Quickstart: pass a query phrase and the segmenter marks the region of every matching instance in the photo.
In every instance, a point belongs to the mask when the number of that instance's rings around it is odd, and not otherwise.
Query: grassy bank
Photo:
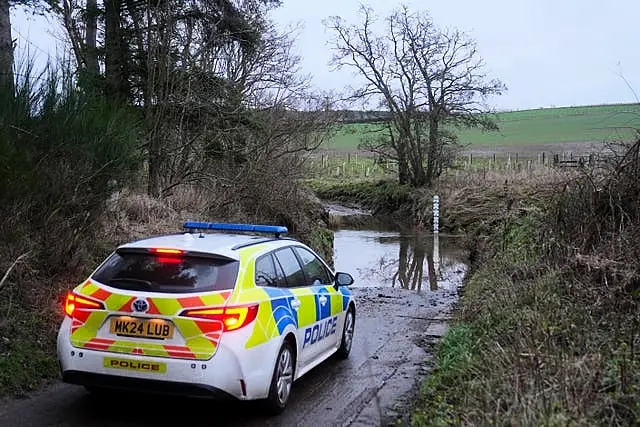
[[[640,308],[637,252],[640,235],[638,223],[638,148],[637,144],[608,171],[595,175],[577,177],[549,190],[546,196],[537,200],[520,200],[523,209],[497,219],[492,228],[475,230],[475,258],[453,326],[437,347],[433,374],[427,379],[413,417],[413,425],[630,425],[640,423]]]
[[[558,170],[551,168],[541,168],[534,170],[510,170],[490,171],[474,170],[452,171],[442,176],[433,188],[412,188],[407,185],[400,185],[393,179],[376,180],[366,179],[359,180],[335,179],[307,179],[302,184],[313,190],[320,199],[348,204],[353,204],[369,209],[374,215],[390,217],[411,223],[418,228],[431,228],[433,214],[433,195],[440,196],[440,227],[443,232],[462,233],[473,229],[488,230],[498,221],[505,216],[530,207],[525,201],[532,201],[542,203],[548,191],[560,182],[575,174],[574,171]]]

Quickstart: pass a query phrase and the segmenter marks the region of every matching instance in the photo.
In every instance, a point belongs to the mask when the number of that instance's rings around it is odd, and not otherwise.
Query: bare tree
[[[380,24],[370,7],[362,6],[360,10],[361,22],[357,25],[348,25],[341,17],[331,17],[324,24],[335,34],[332,41],[335,53],[331,63],[338,69],[351,68],[362,78],[363,84],[352,91],[351,98],[389,110],[390,116],[385,126],[386,135],[369,143],[367,147],[380,154],[390,156],[398,162],[398,175],[400,183],[416,186],[429,185],[441,174],[450,156],[447,150],[456,139],[450,129],[454,126],[478,126],[487,129],[496,129],[494,122],[485,114],[488,110],[485,101],[488,95],[499,94],[506,88],[499,80],[489,80],[483,72],[483,62],[477,51],[476,43],[459,30],[440,30],[425,12],[411,13],[406,6],[397,9]]]

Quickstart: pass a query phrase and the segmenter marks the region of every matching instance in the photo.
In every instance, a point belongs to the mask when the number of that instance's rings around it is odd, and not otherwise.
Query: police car
[[[294,381],[334,354],[341,358],[348,358],[354,333],[356,306],[348,287],[354,280],[348,273],[334,273],[314,251],[296,240],[280,237],[287,233],[287,227],[187,222],[184,233],[149,238],[120,246],[81,284],[67,294],[64,306],[65,316],[58,334],[57,349],[63,381],[84,386],[91,391],[123,389],[195,396],[232,397],[243,400],[263,399],[269,408],[276,413],[284,410]],[[269,238],[245,233],[272,233]]]

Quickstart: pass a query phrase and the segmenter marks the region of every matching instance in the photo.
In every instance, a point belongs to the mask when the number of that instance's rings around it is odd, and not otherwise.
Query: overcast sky
[[[373,7],[378,15],[384,16],[400,4],[405,4],[414,10],[420,9],[428,11],[437,25],[443,27],[455,27],[466,32],[477,41],[480,53],[486,63],[489,75],[501,79],[509,89],[504,95],[492,98],[489,103],[499,109],[516,109],[572,105],[629,102],[636,102],[633,92],[620,76],[624,77],[640,96],[640,0],[494,0],[420,1],[370,0],[365,3]],[[272,14],[277,23],[284,25],[299,23],[303,25],[297,41],[298,54],[303,58],[303,72],[312,75],[314,84],[322,89],[341,89],[355,81],[349,71],[333,72],[328,64],[331,53],[322,19],[336,14],[350,23],[357,23],[359,2],[354,0],[283,0],[283,5]],[[40,19],[30,20],[17,11],[13,16],[14,38],[18,39],[20,47],[31,46],[31,52],[44,56],[43,51],[55,52],[55,44],[50,35],[61,37],[62,31]]]

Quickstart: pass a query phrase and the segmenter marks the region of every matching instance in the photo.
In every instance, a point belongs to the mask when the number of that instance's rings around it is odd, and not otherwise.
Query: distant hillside
[[[519,146],[534,144],[573,142],[596,142],[618,139],[631,139],[635,134],[635,129],[640,129],[640,104],[614,104],[608,105],[550,108],[497,113],[496,120],[500,128],[499,132],[485,132],[475,129],[461,129],[457,131],[461,143],[474,145]],[[381,111],[358,112],[350,111],[341,114],[345,123],[331,142],[325,148],[337,150],[353,150],[357,148],[363,135],[368,131],[375,129],[376,125],[367,122],[384,119],[388,113]]]

